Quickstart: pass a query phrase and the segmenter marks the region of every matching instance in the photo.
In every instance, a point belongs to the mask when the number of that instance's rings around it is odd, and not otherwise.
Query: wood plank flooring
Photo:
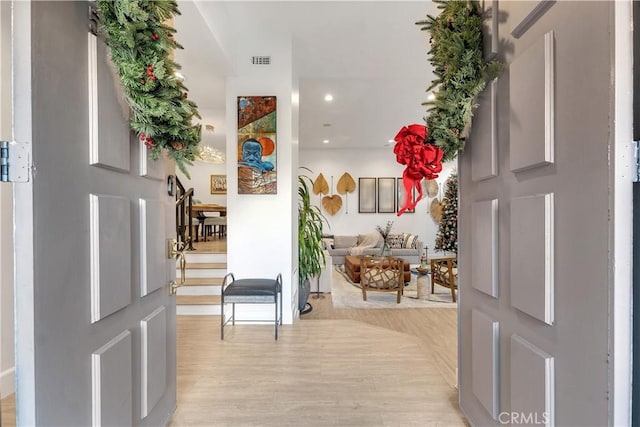
[[[467,425],[457,406],[457,391],[445,382],[429,353],[418,338],[356,320],[306,319],[281,327],[278,341],[274,341],[272,325],[237,325],[226,330],[224,342],[219,340],[218,316],[181,316],[178,320],[178,407],[169,426],[398,426],[463,426]]]
[[[319,299],[312,294],[313,311],[290,325],[281,326],[279,340],[274,341],[272,325],[237,325],[226,330],[224,342],[219,340],[219,316],[178,316],[178,406],[169,426],[243,426],[367,426],[463,426],[468,425],[458,408],[456,384],[457,348],[457,310],[448,308],[410,309],[333,309],[330,293]],[[2,427],[15,426],[15,399],[13,395],[2,400]],[[226,252],[226,239],[196,243],[199,252]]]

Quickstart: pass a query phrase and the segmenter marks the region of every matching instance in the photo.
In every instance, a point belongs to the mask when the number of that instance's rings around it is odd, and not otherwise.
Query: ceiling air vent
[[[251,60],[253,65],[270,65],[271,61],[271,57],[269,56],[252,56]]]

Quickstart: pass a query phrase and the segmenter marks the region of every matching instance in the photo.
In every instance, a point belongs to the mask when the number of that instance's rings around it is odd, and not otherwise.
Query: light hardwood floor
[[[336,309],[332,307],[330,293],[319,299],[309,298],[314,310],[294,323],[281,328],[278,342],[274,342],[272,325],[239,325],[227,330],[225,342],[219,340],[219,316],[178,316],[178,407],[170,422],[171,426],[426,426],[463,426],[467,424],[457,405],[456,375],[457,353],[457,315],[455,309]],[[15,401],[12,396],[2,400],[2,427],[15,425]],[[199,250],[226,252],[226,238],[196,244]]]
[[[269,325],[236,325],[226,332],[224,341],[219,340],[218,317],[181,316],[178,320],[178,407],[171,421],[170,426],[450,426],[466,426],[465,421],[457,406],[457,391],[445,382],[430,353],[417,337],[357,320],[343,319],[304,319],[282,327],[277,343],[273,338],[273,327]]]

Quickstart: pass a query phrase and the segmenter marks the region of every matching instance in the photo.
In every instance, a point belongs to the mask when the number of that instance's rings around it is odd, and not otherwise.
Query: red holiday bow
[[[426,126],[417,124],[412,124],[407,127],[405,126],[400,130],[394,139],[396,142],[394,149],[398,163],[406,165],[403,175],[403,184],[406,196],[404,206],[397,212],[398,217],[407,210],[414,209],[416,205],[421,199],[423,195],[421,182],[423,178],[430,180],[438,177],[438,173],[442,170],[442,164],[443,152],[441,148],[426,142],[427,132]],[[411,200],[412,189],[415,187],[418,193],[416,200]]]

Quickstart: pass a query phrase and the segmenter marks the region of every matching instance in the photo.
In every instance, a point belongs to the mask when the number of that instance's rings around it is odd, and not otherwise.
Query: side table
[[[413,270],[417,273],[417,280],[416,278],[417,288],[417,299],[421,300],[425,299],[426,292],[427,286],[429,269],[423,269],[417,268]]]

